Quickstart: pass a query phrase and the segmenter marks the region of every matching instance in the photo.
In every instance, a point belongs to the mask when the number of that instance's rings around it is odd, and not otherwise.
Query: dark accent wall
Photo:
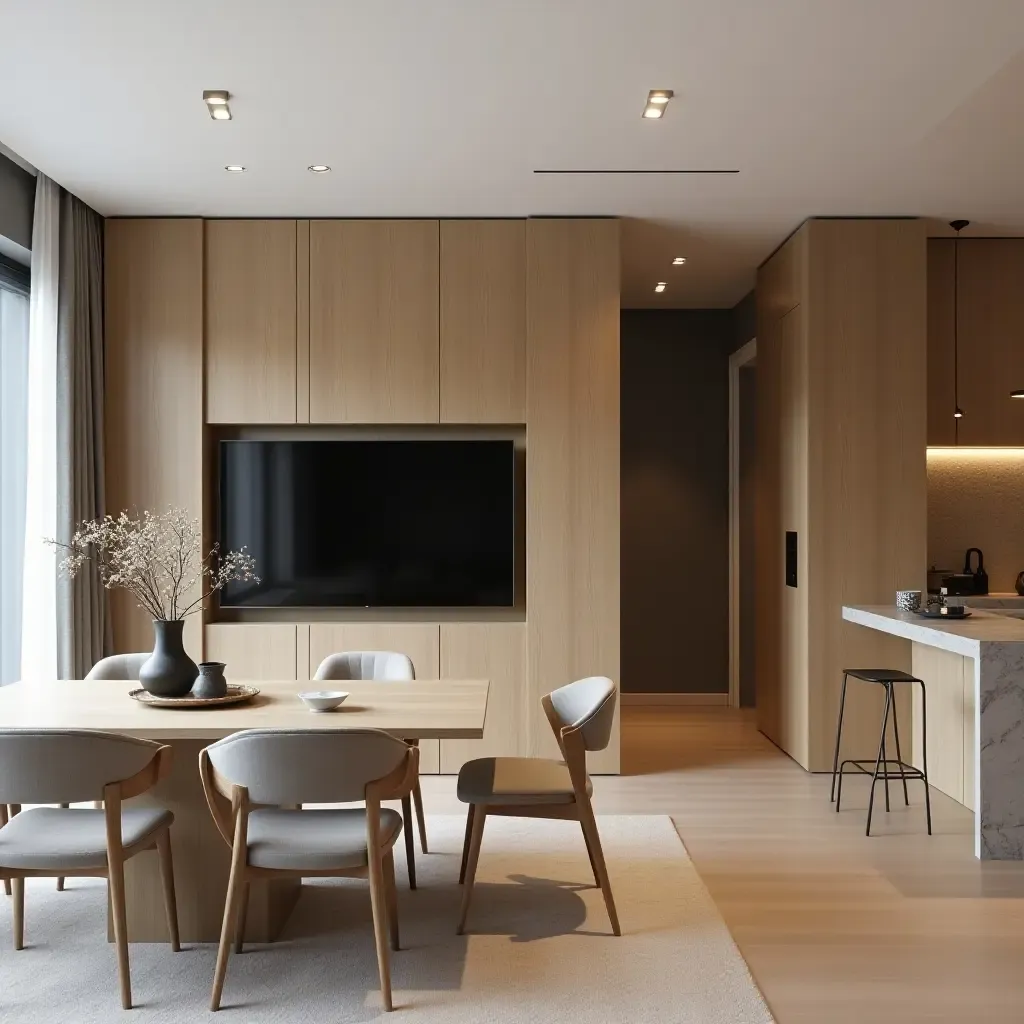
[[[736,332],[733,310],[622,310],[621,317],[621,681],[624,692],[725,693],[728,687],[728,358]]]
[[[756,703],[755,670],[755,620],[756,598],[755,573],[756,510],[755,495],[756,443],[756,368],[747,364],[739,370],[739,561],[739,678],[740,704],[744,707],[754,707]]]
[[[0,154],[0,234],[27,249],[31,249],[35,186],[35,177],[2,154]]]

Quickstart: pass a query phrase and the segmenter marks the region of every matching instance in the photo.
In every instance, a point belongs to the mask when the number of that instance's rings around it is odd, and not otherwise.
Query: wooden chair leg
[[[472,820],[472,829],[462,899],[460,918],[456,934],[463,935],[470,906],[487,811],[486,806],[477,806]]]
[[[417,780],[412,794],[415,806],[421,850],[424,855],[428,853],[426,829],[425,826],[425,818],[422,793],[419,781]]]
[[[416,879],[412,807],[411,798],[407,795],[402,800],[403,831],[405,840],[408,873],[410,889],[414,890],[417,888]]]
[[[468,860],[475,810],[475,804],[469,804],[468,809],[461,864],[460,868],[459,881],[460,885],[464,884]]]
[[[581,803],[579,806],[582,825],[599,885],[602,891],[613,933],[617,936],[621,935],[620,928],[596,821],[589,803]]]
[[[250,895],[250,883],[246,882],[241,896],[235,931],[234,952],[238,954],[242,953],[247,922],[247,914]]]
[[[397,893],[393,853],[390,849],[384,859],[383,865],[385,886],[387,898],[389,929],[392,950],[397,952],[400,948],[400,942]]]
[[[169,935],[172,951],[176,952],[180,951],[180,944],[173,867],[173,862],[169,829],[164,829],[157,841],[157,845],[165,908]]]
[[[211,999],[211,1011],[219,1010],[222,996],[229,953],[236,929],[237,917],[239,913],[242,894],[245,890],[244,865],[233,860],[226,897]]]
[[[387,898],[382,857],[378,850],[370,850],[368,871],[375,940],[379,971],[383,1004],[386,1011],[393,1010],[390,974],[387,911]]]
[[[124,1009],[131,1009],[132,1005],[128,950],[124,871],[122,862],[116,861],[109,864],[108,882],[111,902],[114,934],[117,951],[118,966],[122,1004]]]
[[[591,848],[590,841],[587,833],[587,829],[581,821],[582,830],[596,887],[601,887],[601,883],[598,874],[597,868],[595,863],[594,854]]]
[[[24,878],[19,878],[12,879],[13,891],[13,933],[15,950],[22,950],[24,946]]]

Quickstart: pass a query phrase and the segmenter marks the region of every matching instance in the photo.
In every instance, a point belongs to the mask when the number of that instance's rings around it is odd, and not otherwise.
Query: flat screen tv
[[[223,607],[508,607],[514,605],[515,455],[511,440],[222,440],[219,453],[219,543],[225,552],[245,546],[255,560],[260,583],[231,583],[220,594]]]

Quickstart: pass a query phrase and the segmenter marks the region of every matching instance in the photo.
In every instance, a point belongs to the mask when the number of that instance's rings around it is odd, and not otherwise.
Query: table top
[[[261,693],[248,703],[206,708],[174,709],[145,706],[127,695],[140,685],[134,681],[23,681],[0,688],[0,727],[47,729],[91,729],[116,732],[147,739],[216,739],[249,728],[314,729],[378,728],[404,739],[480,739],[483,735],[489,686],[486,680],[419,680],[408,682],[338,681],[333,682],[232,680],[232,684],[254,685]],[[299,691],[336,688],[351,694],[342,706],[333,712],[311,713],[298,698]]]
[[[982,645],[1024,642],[1024,620],[993,611],[976,609],[969,618],[962,619],[930,619],[890,606],[844,606],[842,614],[845,620],[913,641],[969,657],[980,657]]]

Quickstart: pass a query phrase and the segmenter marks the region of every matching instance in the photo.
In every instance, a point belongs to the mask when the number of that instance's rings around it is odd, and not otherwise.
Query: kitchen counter
[[[1024,620],[995,610],[976,610],[964,621],[929,620],[890,606],[844,606],[842,615],[846,621],[902,638],[914,644],[915,673],[924,679],[929,692],[929,737],[933,733],[931,717],[933,707],[940,711],[951,702],[935,699],[949,695],[938,691],[947,682],[930,679],[919,669],[918,645],[966,659],[964,692],[959,696],[965,741],[960,772],[964,788],[962,802],[975,810],[975,854],[984,859],[1024,860]],[[931,757],[942,757],[946,752],[931,744]]]

